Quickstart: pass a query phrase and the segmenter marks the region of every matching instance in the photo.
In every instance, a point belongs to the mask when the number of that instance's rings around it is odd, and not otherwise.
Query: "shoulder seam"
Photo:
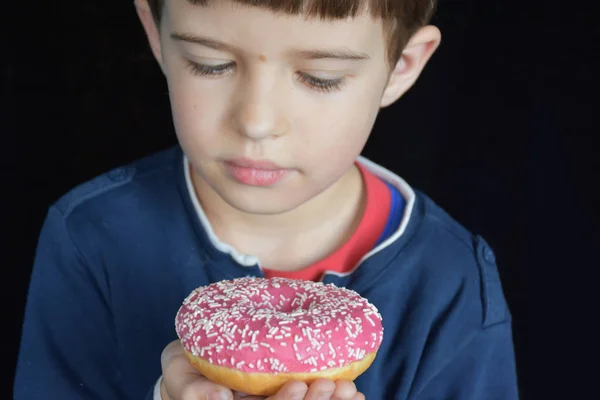
[[[445,230],[461,242],[474,253],[476,252],[472,242],[474,234],[471,232],[456,221],[428,197],[421,193],[423,207],[424,209],[423,217],[428,218],[442,226]],[[441,218],[434,210],[436,209],[462,229],[464,233],[463,235],[455,229],[443,218]]]
[[[456,239],[463,244],[475,255],[475,249],[470,242],[460,235],[448,224],[437,216],[433,214],[427,214],[426,217],[431,219],[439,223],[448,233],[452,234]],[[472,239],[472,234],[468,233],[470,238]]]
[[[109,191],[113,189],[124,185],[131,182],[131,178],[129,178],[125,181],[112,184],[99,188],[76,199],[68,204],[68,207],[65,208],[64,212],[60,212],[57,207],[57,211],[59,211],[64,219],[67,219],[74,209],[88,200]]]
[[[148,171],[146,171],[139,175],[133,166],[128,168],[134,168],[134,171],[132,175],[123,181],[115,182],[99,188],[77,198],[68,204],[64,211],[60,211],[58,207],[56,207],[63,217],[63,218],[68,219],[71,213],[79,206],[83,204],[87,201],[109,191],[129,184],[133,181],[135,177],[142,178],[167,170],[172,170],[172,166],[165,166],[164,168]],[[60,199],[52,205],[56,206],[60,201]],[[107,173],[99,176],[105,176],[111,172],[107,172]],[[129,167],[120,167],[124,169]]]

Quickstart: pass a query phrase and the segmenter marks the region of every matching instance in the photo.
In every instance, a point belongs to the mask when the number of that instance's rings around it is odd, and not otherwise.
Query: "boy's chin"
[[[301,198],[289,196],[289,192],[284,195],[280,195],[271,192],[270,194],[268,190],[261,193],[255,193],[251,194],[245,193],[241,195],[233,191],[228,191],[227,193],[221,194],[221,198],[233,208],[243,213],[253,215],[273,216],[285,214],[296,209],[304,203]]]

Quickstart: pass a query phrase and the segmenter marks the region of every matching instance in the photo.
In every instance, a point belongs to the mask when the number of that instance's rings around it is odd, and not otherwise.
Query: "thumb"
[[[189,362],[179,341],[174,341],[166,347],[161,358],[163,374],[163,383],[165,391],[170,400],[233,400],[233,396],[232,391],[225,387],[216,384],[201,375]]]

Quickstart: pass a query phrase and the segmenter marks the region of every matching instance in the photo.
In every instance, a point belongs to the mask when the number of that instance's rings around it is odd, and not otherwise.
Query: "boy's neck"
[[[286,213],[271,215],[264,215],[245,213],[232,207],[221,198],[192,169],[192,179],[197,197],[215,233],[220,240],[232,246],[242,253],[257,256],[266,268],[285,270],[293,270],[305,267],[329,255],[349,239],[361,220],[364,208],[366,196],[361,174],[357,166],[353,166],[346,174],[333,185],[307,202]]]

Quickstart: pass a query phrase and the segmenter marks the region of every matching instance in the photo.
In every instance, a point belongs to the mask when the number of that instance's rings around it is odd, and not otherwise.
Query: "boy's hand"
[[[252,400],[262,400],[264,397],[246,396],[214,383],[204,377],[189,363],[179,340],[174,340],[164,349],[161,358],[163,377],[161,384],[161,394],[162,400],[231,400],[235,399]],[[265,400],[365,400],[364,394],[358,393],[354,383],[345,381],[335,382],[323,379],[316,381],[308,387],[303,382],[289,382],[276,394]]]
[[[289,382],[276,394],[265,400],[365,400],[365,396],[361,393],[358,393],[356,387],[353,382],[343,381],[334,382],[330,380],[322,379],[314,382],[308,387],[303,382]],[[258,400],[263,398],[257,397],[244,397],[243,400]]]
[[[161,356],[161,361],[163,376],[160,389],[162,400],[233,400],[234,397],[232,391],[222,386],[215,384],[204,377],[189,363],[179,340],[175,340],[165,347]]]

